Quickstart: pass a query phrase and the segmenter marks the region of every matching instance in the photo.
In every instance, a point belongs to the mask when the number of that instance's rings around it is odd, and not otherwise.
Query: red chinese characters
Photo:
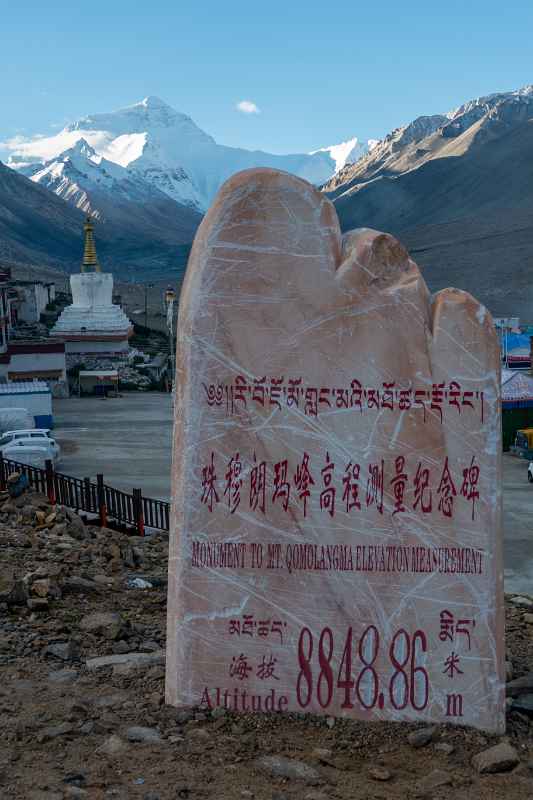
[[[477,487],[480,473],[479,467],[475,463],[475,456],[472,457],[470,466],[463,470],[463,481],[461,489],[461,495],[469,500],[472,504],[472,521],[475,517],[475,503],[479,498],[479,491]]]
[[[352,459],[338,472],[331,453],[326,451],[322,468],[319,463],[312,463],[310,455],[305,451],[298,462],[292,466],[287,458],[273,464],[258,459],[255,451],[248,463],[238,452],[234,453],[220,470],[225,480],[218,480],[215,454],[211,452],[209,462],[200,469],[200,501],[211,514],[222,501],[232,515],[244,510],[266,515],[269,508],[289,512],[290,506],[294,506],[292,513],[298,512],[307,517],[310,505],[316,503],[317,508],[333,517],[339,513],[349,514],[362,511],[363,504],[369,513],[372,509],[381,515],[389,513],[393,516],[413,511],[424,515],[436,512],[449,519],[454,516],[456,503],[467,501],[471,507],[471,519],[475,520],[476,504],[480,499],[480,469],[474,454],[460,469],[462,484],[458,483],[458,473],[454,475],[447,456],[441,465],[419,461],[409,467],[407,457],[399,454],[392,462],[379,461],[366,466],[366,488],[361,489],[361,465]]]
[[[432,490],[430,484],[430,472],[428,468],[423,468],[421,463],[419,463],[414,481],[414,500],[413,507],[416,511],[418,509],[425,513],[430,513],[432,510]]]
[[[229,462],[226,473],[226,486],[224,491],[224,495],[227,499],[228,507],[231,513],[234,513],[240,505],[240,490],[242,486],[242,480],[241,476],[242,468],[242,464],[239,457],[239,452]]]
[[[251,471],[249,501],[250,510],[255,511],[259,509],[264,515],[266,502],[266,461],[257,462],[256,456],[254,452],[254,464]]]
[[[201,502],[206,504],[210,512],[212,512],[214,503],[218,503],[219,497],[216,488],[216,476],[214,464],[214,454],[212,451],[211,456],[211,461],[202,471],[202,495]]]
[[[384,461],[382,460],[379,464],[369,464],[369,471],[367,483],[366,502],[367,507],[375,503],[377,509],[380,514],[383,514],[384,480]]]
[[[332,518],[335,512],[335,504],[336,490],[332,483],[334,465],[330,458],[329,451],[326,455],[326,465],[321,471],[324,487],[324,488],[320,495],[320,509],[327,511]]]
[[[270,654],[268,656],[264,655],[260,661],[254,667],[247,656],[242,653],[237,656],[233,656],[228,672],[230,677],[235,680],[242,681],[248,680],[253,672],[257,678],[262,681],[273,680],[279,680],[279,676],[276,673],[277,658]]]
[[[274,492],[272,498],[273,503],[280,499],[284,510],[287,511],[289,502],[290,490],[290,485],[287,479],[288,469],[288,462],[286,459],[274,465]]]
[[[347,465],[343,479],[343,486],[344,486],[342,499],[345,504],[345,509],[348,514],[353,509],[361,510],[361,504],[359,498],[359,489],[360,465],[352,462]]]
[[[404,470],[405,468],[405,457],[401,456],[398,456],[395,461],[395,474],[391,481],[394,495],[394,506],[393,515],[407,511],[404,502],[407,481],[407,476]]]
[[[294,477],[294,483],[298,493],[299,498],[303,503],[303,515],[306,516],[307,510],[307,501],[310,495],[310,488],[315,482],[309,470],[309,455],[304,452],[301,464],[297,466],[296,473]]]
[[[451,474],[449,467],[448,456],[446,459],[437,491],[437,495],[439,496],[438,508],[444,516],[449,518],[452,517],[453,513],[454,498],[456,497],[457,493]]]

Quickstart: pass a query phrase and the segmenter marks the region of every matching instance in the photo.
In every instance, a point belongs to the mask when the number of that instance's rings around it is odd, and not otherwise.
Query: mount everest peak
[[[257,166],[271,167],[291,172],[318,185],[326,181],[347,163],[353,163],[368,151],[368,145],[355,139],[305,154],[277,155],[221,145],[196,125],[190,117],[176,110],[156,96],[149,96],[138,103],[112,112],[90,114],[67,126],[56,135],[12,144],[8,165],[81,208],[99,213],[90,197],[96,183],[100,193],[105,189],[112,194],[127,182],[134,183],[138,193],[144,186],[148,195],[155,190],[181,205],[203,213],[207,209],[222,183],[235,172]]]

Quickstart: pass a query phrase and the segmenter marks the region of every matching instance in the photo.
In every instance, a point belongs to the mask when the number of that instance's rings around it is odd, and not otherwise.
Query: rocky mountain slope
[[[344,229],[364,226],[391,231],[407,245],[425,271],[426,280],[433,291],[453,284],[476,295],[497,315],[516,314],[533,323],[533,214],[533,85],[514,92],[495,94],[469,102],[449,114],[419,118],[406,127],[395,130],[355,164],[341,170],[323,187],[335,203]]]
[[[44,266],[58,266],[66,269],[79,252],[83,218],[82,212],[70,206],[43,187],[35,184],[7,167],[0,162],[0,263],[4,266],[40,263]]]
[[[94,189],[89,200],[85,190],[89,168],[80,168],[80,159],[90,160],[90,150],[81,144],[59,164],[47,164],[43,168],[57,187],[57,194],[0,163],[0,264],[18,269],[37,265],[40,269],[51,267],[69,272],[78,270],[82,251],[82,229],[84,213],[96,203],[101,221],[97,233],[99,254],[104,268],[114,272],[119,278],[140,280],[183,271],[191,241],[201,218],[199,213],[178,204],[154,188],[150,189],[151,202],[146,204],[146,191],[140,192],[132,179],[108,172],[108,180],[114,187],[113,199],[104,190]],[[64,192],[70,193],[73,205],[61,198]]]
[[[96,208],[104,193],[114,200],[118,185],[128,183],[126,191],[146,192],[146,205],[152,203],[151,192],[160,191],[173,200],[202,212],[206,210],[220,186],[231,174],[250,167],[265,166],[289,171],[317,184],[327,180],[337,169],[356,160],[368,148],[355,138],[336,146],[323,148],[310,154],[278,155],[221,145],[196,125],[190,117],[175,110],[157,97],[149,97],[134,105],[114,112],[90,115],[68,126],[55,136],[35,139],[14,146],[9,165],[56,192],[71,202],[87,204],[98,190],[99,197],[90,203]],[[79,190],[79,175],[61,167],[68,159],[85,174],[82,197]]]

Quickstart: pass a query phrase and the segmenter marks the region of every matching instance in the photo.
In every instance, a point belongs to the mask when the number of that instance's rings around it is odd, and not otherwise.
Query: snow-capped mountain
[[[263,166],[286,170],[317,184],[323,183],[347,163],[351,163],[368,151],[368,146],[360,143],[356,139],[307,154],[277,155],[221,145],[196,125],[190,117],[175,110],[156,97],[149,97],[139,103],[115,112],[90,115],[67,127],[55,136],[39,138],[13,146],[8,165],[49,188],[80,207],[91,207],[91,189],[96,182],[101,193],[104,189],[113,194],[122,181],[131,180],[139,190],[145,184],[163,193],[178,203],[202,211],[206,210],[221,184],[233,173],[246,168]]]
[[[169,202],[169,197],[151,182],[147,182],[134,171],[128,169],[98,154],[84,138],[79,138],[73,146],[56,157],[41,164],[29,163],[18,170],[27,177],[53,191],[55,194],[98,219],[106,221],[105,209],[109,202],[116,208],[118,203],[142,203]]]
[[[82,137],[70,148],[66,150],[57,157],[42,164],[29,164],[18,170],[34,181],[50,189],[57,195],[70,202],[78,208],[97,217],[101,217],[101,212],[91,206],[90,192],[96,189],[104,190],[121,191],[121,184],[127,180],[128,174],[125,169],[99,155]]]

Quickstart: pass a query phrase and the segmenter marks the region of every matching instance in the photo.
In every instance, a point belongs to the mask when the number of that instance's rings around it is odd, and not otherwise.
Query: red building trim
[[[46,342],[24,342],[18,343],[15,341],[11,341],[9,345],[9,352],[14,355],[15,354],[63,353],[65,352],[65,345],[64,341]]]
[[[103,341],[120,341],[131,338],[133,334],[133,328],[130,328],[127,332],[115,334],[101,334],[97,332],[87,333],[86,335],[77,333],[76,334],[60,333],[55,334],[51,331],[50,337],[61,337],[62,340],[68,342],[80,342]]]

